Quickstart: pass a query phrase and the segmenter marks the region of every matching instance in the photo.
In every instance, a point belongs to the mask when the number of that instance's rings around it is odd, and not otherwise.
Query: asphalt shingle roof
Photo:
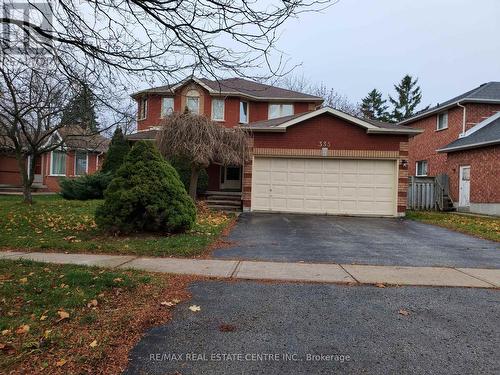
[[[500,82],[491,81],[491,82],[485,83],[471,90],[439,104],[425,111],[419,113],[407,120],[400,122],[400,124],[407,124],[419,118],[421,118],[444,109],[459,102],[475,101],[478,102],[500,102]]]
[[[500,143],[500,118],[496,119],[485,126],[465,137],[455,140],[439,150],[449,152],[491,145],[498,144]]]
[[[258,99],[296,99],[305,100],[309,99],[313,101],[323,102],[322,98],[312,95],[286,89],[240,78],[234,78],[218,80],[218,81],[201,78],[202,79],[197,79],[215,93],[230,93],[236,95],[249,96]],[[168,85],[156,87],[141,91],[132,95],[133,97],[142,94],[150,93],[155,94],[171,94],[173,93],[172,89],[179,84],[171,84]]]

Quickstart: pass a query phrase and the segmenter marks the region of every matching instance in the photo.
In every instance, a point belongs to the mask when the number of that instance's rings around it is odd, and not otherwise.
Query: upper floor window
[[[141,120],[146,119],[147,115],[147,109],[148,105],[147,98],[142,98],[139,100],[138,119],[139,120]]]
[[[416,175],[419,176],[427,176],[428,172],[428,165],[427,160],[416,161]]]
[[[83,175],[87,173],[88,171],[88,156],[87,152],[77,151],[75,153],[75,175]]]
[[[174,98],[170,97],[164,97],[162,98],[161,107],[161,117],[163,118],[173,113],[174,109]]]
[[[287,104],[277,103],[275,104],[269,104],[268,115],[268,119],[272,119],[286,116],[293,115],[294,113],[294,109],[293,104]]]
[[[448,114],[449,113],[446,112],[438,114],[437,119],[437,130],[440,130],[448,128]]]
[[[212,120],[219,121],[223,121],[224,119],[224,113],[225,103],[224,99],[221,99],[217,98],[217,99],[213,98],[212,101]]]
[[[248,102],[242,101],[240,101],[240,115],[239,122],[244,124],[248,123]]]
[[[186,105],[189,111],[195,114],[199,114],[200,112],[200,99],[199,92],[195,90],[189,90],[186,96]]]

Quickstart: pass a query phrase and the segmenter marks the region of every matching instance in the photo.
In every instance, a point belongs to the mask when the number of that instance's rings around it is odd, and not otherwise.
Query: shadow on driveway
[[[500,245],[494,242],[477,238],[439,227],[409,220],[392,218],[371,218],[285,214],[247,213],[241,215],[236,226],[227,238],[235,245],[213,251],[213,258],[279,261],[329,262],[351,264],[469,267],[486,268],[500,268]]]

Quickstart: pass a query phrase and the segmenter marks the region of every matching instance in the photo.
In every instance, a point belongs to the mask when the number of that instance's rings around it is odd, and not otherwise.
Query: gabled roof
[[[154,140],[156,139],[156,135],[158,131],[157,129],[146,129],[148,130],[138,131],[138,132],[127,135],[125,139],[133,141],[146,140]]]
[[[229,95],[234,96],[239,96],[258,101],[304,101],[323,102],[323,99],[320,97],[265,84],[240,78],[234,78],[218,80],[211,80],[204,78],[191,77],[175,84],[156,87],[138,92],[131,95],[134,98],[147,94],[156,94],[173,95],[176,90],[181,87],[190,82],[195,82],[202,86],[213,96]]]
[[[109,147],[110,140],[98,133],[88,131],[77,125],[67,125],[57,130],[58,135],[61,137],[64,144],[68,149],[75,149],[99,152],[106,152]]]
[[[462,103],[472,102],[481,103],[500,103],[500,82],[493,82],[493,81],[481,85],[469,91],[444,102],[439,104],[436,106],[420,113],[409,119],[400,122],[399,125],[408,124],[417,120],[442,111]]]
[[[466,132],[464,136],[454,141],[442,148],[437,150],[439,152],[452,152],[494,145],[496,144],[500,144],[500,112],[499,112],[471,128]]]
[[[286,129],[289,127],[320,115],[327,114],[340,118],[361,127],[365,128],[367,133],[392,134],[402,134],[415,135],[421,133],[422,130],[371,120],[362,119],[329,107],[325,107],[317,110],[279,118],[251,123],[241,127],[256,132],[286,132]]]

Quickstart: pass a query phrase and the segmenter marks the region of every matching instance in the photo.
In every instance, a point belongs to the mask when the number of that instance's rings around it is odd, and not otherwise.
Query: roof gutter
[[[438,149],[435,151],[442,153],[446,153],[450,152],[459,151],[487,146],[498,144],[500,143],[500,139],[496,139],[496,140],[481,142],[477,142],[477,143],[460,146]]]

